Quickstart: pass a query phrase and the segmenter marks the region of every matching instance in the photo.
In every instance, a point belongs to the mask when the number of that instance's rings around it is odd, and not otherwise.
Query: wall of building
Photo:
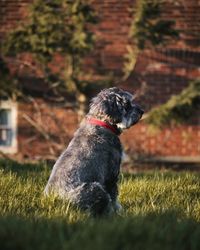
[[[55,159],[68,144],[79,125],[79,121],[77,115],[70,108],[52,105],[40,99],[32,99],[25,102],[19,102],[18,123],[18,151],[17,158],[21,159],[25,158],[38,159],[46,158],[51,159]],[[200,150],[200,136],[199,127],[196,125],[184,125],[172,128],[169,127],[159,131],[152,130],[142,121],[123,133],[120,137],[125,150],[129,155],[135,159],[143,159],[163,157],[174,157],[174,159],[181,157],[183,159],[194,161],[199,160]]]
[[[171,45],[154,50],[144,50],[139,56],[134,70],[127,80],[122,82],[124,57],[127,46],[130,42],[128,34],[132,18],[133,18],[130,9],[135,3],[135,1],[129,0],[94,0],[93,5],[99,15],[100,19],[97,25],[94,29],[97,39],[95,48],[85,61],[85,70],[92,70],[98,74],[105,75],[112,71],[117,83],[124,88],[133,92],[137,92],[140,95],[138,100],[143,106],[146,111],[154,107],[167,101],[172,95],[177,94],[192,80],[200,77],[200,11],[200,2],[197,0],[180,0],[173,4],[173,1],[167,1],[163,14],[166,18],[171,19],[176,21],[176,26],[181,32],[181,36],[177,41],[173,41]],[[182,156],[196,158],[200,155],[200,111],[197,110],[193,118],[184,125],[172,128],[167,128],[157,133],[150,131],[146,125],[141,122],[126,132],[121,136],[126,149],[134,155],[151,156]],[[32,111],[34,114],[32,103],[21,103],[19,114],[19,151],[22,156],[31,157],[39,157],[40,154],[49,155],[46,145],[47,139],[40,137],[34,137],[37,129],[32,125],[23,117],[23,113],[27,113],[30,117]],[[33,1],[29,0],[2,0],[0,3],[0,39],[2,39],[7,31],[15,27],[20,20],[27,15],[27,7]],[[56,114],[60,114],[58,118],[69,133],[66,142],[70,139],[77,125],[77,119],[75,114],[71,111],[64,108],[52,107],[52,105],[46,103],[41,114],[43,117],[54,109]],[[19,74],[25,74],[21,68],[17,68],[17,61],[13,61],[13,66]],[[47,125],[55,129],[53,133],[56,138],[56,125]],[[64,122],[66,117],[68,118],[66,123]]]
[[[78,120],[77,116],[75,112],[68,108],[45,102],[41,99],[36,98],[34,99],[31,98],[20,102],[18,108],[19,108],[18,117],[18,151],[17,158],[21,160],[22,159],[40,159],[44,158],[49,159],[55,159],[59,155],[69,142],[72,137],[74,132],[76,129],[78,124]]]

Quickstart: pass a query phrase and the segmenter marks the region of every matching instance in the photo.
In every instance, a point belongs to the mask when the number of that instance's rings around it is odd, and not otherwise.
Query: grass
[[[55,197],[45,198],[42,193],[50,172],[50,168],[45,164],[20,164],[16,162],[1,160],[0,163],[0,245],[2,250],[13,249],[35,249],[39,250],[46,249],[52,250],[63,249],[83,249],[88,250],[93,249],[97,250],[104,249],[139,249],[163,249],[187,249],[200,249],[200,175],[196,173],[191,173],[157,172],[131,175],[125,174],[121,175],[121,179],[119,184],[120,190],[120,201],[125,209],[121,215],[117,215],[107,218],[95,219],[71,207],[65,202]]]

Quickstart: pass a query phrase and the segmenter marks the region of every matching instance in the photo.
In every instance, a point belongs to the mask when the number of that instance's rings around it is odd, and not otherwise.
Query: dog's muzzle
[[[144,111],[138,104],[134,104],[133,109],[134,107],[134,112],[138,114],[140,118],[141,118],[144,113]]]

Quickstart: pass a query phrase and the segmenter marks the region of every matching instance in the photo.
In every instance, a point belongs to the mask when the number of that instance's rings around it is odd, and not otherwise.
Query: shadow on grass
[[[46,249],[52,250],[59,249],[80,249],[84,250],[121,249],[152,249],[166,250],[165,249],[195,250],[200,249],[200,243],[199,239],[200,231],[200,224],[190,219],[182,219],[175,211],[162,214],[148,214],[147,216],[115,217],[104,219],[85,219],[85,220],[73,223],[68,223],[66,219],[33,219],[28,220],[24,218],[10,217],[0,217],[0,236],[1,248],[5,250],[10,249],[35,249],[39,250]]]
[[[0,171],[2,168],[5,172],[9,172],[14,173],[18,176],[22,177],[26,177],[32,175],[44,174],[47,178],[49,176],[53,166],[53,164],[47,164],[46,162],[32,163],[21,163],[13,160],[3,159],[0,158]],[[144,179],[142,178],[151,179],[155,179],[156,177],[163,180],[171,178],[178,178],[183,175],[187,172],[189,172],[190,171],[185,171],[177,172],[169,170],[164,170],[164,171],[159,169],[155,167],[156,168],[149,170],[151,171],[146,171],[134,173],[122,172],[120,176],[119,181],[122,181],[124,179]],[[198,176],[200,180],[200,175],[196,175],[196,179]]]
[[[0,169],[2,169],[6,172],[10,172],[14,173],[18,176],[23,176],[25,177],[32,174],[39,174],[43,172],[48,172],[50,173],[52,166],[48,166],[46,163],[42,162],[37,164],[33,163],[20,163],[16,161],[12,160],[4,159],[0,159]]]

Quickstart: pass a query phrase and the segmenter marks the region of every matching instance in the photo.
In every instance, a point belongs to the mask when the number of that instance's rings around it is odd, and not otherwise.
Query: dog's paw
[[[123,212],[123,208],[119,202],[117,201],[116,200],[113,204],[113,208],[116,213],[120,213]]]

